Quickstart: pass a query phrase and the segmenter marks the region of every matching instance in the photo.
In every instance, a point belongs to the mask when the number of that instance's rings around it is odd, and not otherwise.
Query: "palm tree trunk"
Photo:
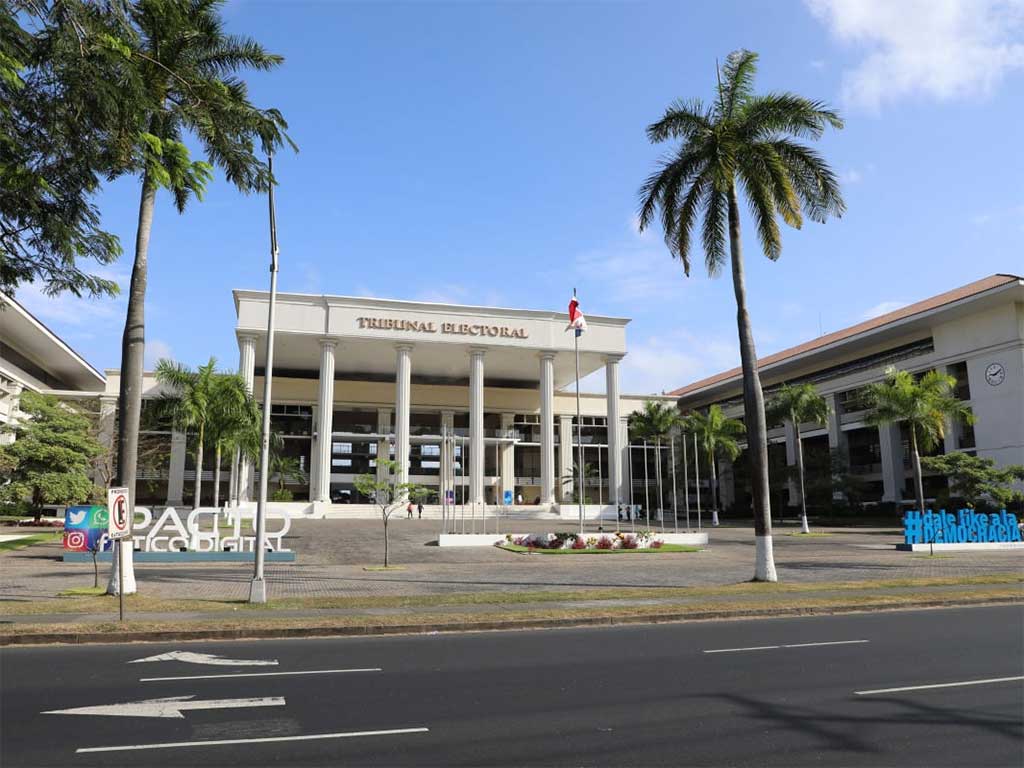
[[[661,462],[662,458],[661,449],[661,442],[659,437],[656,442],[657,459],[656,470],[656,479],[658,490],[658,505],[660,516],[662,532],[664,530],[664,501],[662,481],[662,475]]]
[[[758,370],[755,346],[747,307],[740,233],[740,216],[735,186],[731,184],[728,193],[730,250],[733,284],[737,308],[737,324],[742,367],[745,420],[750,458],[752,499],[756,545],[755,581],[777,581],[773,552],[765,410],[762,390]]]
[[[799,424],[794,418],[794,423],[796,434],[796,445],[800,500],[801,508],[801,533],[810,533],[807,515],[806,500],[805,493],[804,460],[802,448],[802,441],[799,430]]]
[[[135,504],[139,433],[141,416],[145,345],[145,300],[148,264],[148,249],[155,205],[156,186],[146,173],[143,178],[138,217],[134,259],[130,282],[128,303],[122,341],[122,355],[119,385],[118,416],[118,467],[117,471],[118,485],[129,489],[129,497],[133,513]],[[120,555],[125,558],[125,594],[135,593],[135,580],[131,565],[131,538],[125,538],[116,546],[112,563],[111,582],[117,582],[117,560]],[[108,593],[116,595],[118,586],[112,591],[108,584]]]
[[[204,431],[201,426],[197,434],[196,461],[196,467],[194,483],[194,491],[193,510],[200,506],[202,476],[204,453]]]
[[[918,508],[923,516],[925,510],[925,506],[922,475],[918,445],[916,434],[916,427],[912,424],[910,425],[912,464],[914,477],[916,498],[917,498]]]
[[[717,462],[715,461],[714,452],[709,452],[709,461],[711,476],[712,502],[712,526],[719,526],[718,506],[719,508],[719,489],[717,469]]]
[[[384,529],[384,567],[388,568],[389,552],[388,522],[388,516],[386,514],[383,521]]]
[[[213,501],[213,507],[218,509],[219,503],[220,477],[221,475],[221,445],[218,443],[215,450],[215,463],[214,478]]]

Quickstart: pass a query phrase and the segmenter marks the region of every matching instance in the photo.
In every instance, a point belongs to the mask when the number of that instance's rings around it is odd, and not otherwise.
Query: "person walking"
[[[413,504],[410,500],[407,505],[407,519],[412,519],[413,517]]]
[[[423,503],[419,501],[417,505],[418,519],[422,519],[423,507]]]

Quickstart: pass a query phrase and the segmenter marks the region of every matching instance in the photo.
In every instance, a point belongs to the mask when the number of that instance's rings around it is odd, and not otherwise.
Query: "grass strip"
[[[969,586],[1017,585],[1019,595],[1024,573],[1004,573],[967,577],[939,577],[808,583],[744,583],[712,587],[583,588],[566,590],[511,590],[500,592],[468,592],[426,595],[334,597],[303,597],[272,599],[265,604],[250,604],[247,600],[166,598],[143,593],[125,596],[126,610],[149,612],[199,612],[236,611],[265,613],[280,609],[294,610],[423,607],[470,605],[514,605],[532,603],[637,599],[655,599],[753,596],[762,599],[776,595],[797,594],[809,592]],[[44,600],[0,602],[0,615],[24,615],[58,613],[100,613],[111,610],[115,597],[107,595],[95,596],[86,594]]]
[[[500,549],[521,554],[564,555],[639,554],[648,554],[690,552],[697,552],[702,551],[699,547],[675,544],[662,544],[659,548],[615,549],[601,549],[595,548],[579,549],[542,549],[511,544],[505,544],[497,547]]]
[[[398,628],[402,631],[415,631],[419,628],[444,629],[472,629],[474,625],[490,628],[502,623],[511,628],[531,622],[553,621],[597,623],[602,620],[654,621],[693,618],[740,618],[745,616],[788,615],[816,612],[887,609],[1024,601],[1019,589],[992,589],[966,596],[962,594],[906,593],[895,595],[852,595],[825,597],[782,597],[768,601],[752,600],[740,603],[707,601],[689,603],[634,606],[539,608],[487,613],[423,613],[396,615],[352,615],[321,617],[275,617],[271,615],[240,614],[236,617],[218,617],[214,620],[150,621],[129,621],[122,622],[0,625],[0,639],[23,635],[102,634],[114,639],[123,634],[152,632],[171,633],[201,632],[205,630],[249,632],[260,631],[352,629],[357,628]]]
[[[0,552],[17,550],[37,544],[60,542],[63,536],[60,532],[48,531],[44,533],[31,534],[22,538],[0,542]]]

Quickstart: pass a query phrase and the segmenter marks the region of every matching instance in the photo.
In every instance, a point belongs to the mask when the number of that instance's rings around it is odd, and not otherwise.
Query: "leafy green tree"
[[[821,156],[794,138],[819,139],[827,127],[841,128],[843,124],[837,113],[821,103],[789,93],[753,94],[757,54],[741,49],[729,55],[721,71],[714,103],[707,106],[699,100],[676,102],[669,107],[662,118],[648,127],[647,134],[652,144],[677,139],[680,146],[656,168],[641,188],[639,223],[641,231],[651,225],[658,211],[667,246],[689,275],[691,236],[698,219],[703,217],[702,240],[708,274],[717,275],[725,265],[727,240],[736,302],[745,411],[751,467],[752,493],[757,553],[755,580],[777,580],[772,552],[767,445],[764,404],[746,295],[740,226],[739,187],[744,191],[764,254],[773,261],[781,255],[781,236],[776,216],[792,227],[800,228],[805,213],[812,221],[824,222],[829,215],[841,215],[845,208],[835,175]]]
[[[88,501],[95,491],[90,475],[94,457],[101,453],[102,448],[92,435],[90,420],[73,406],[51,397],[25,390],[20,396],[20,409],[24,415],[14,426],[6,425],[0,433],[13,433],[16,441],[0,448],[0,501],[11,504],[27,503],[38,521],[44,504],[73,504]]]
[[[108,295],[118,292],[116,283],[87,271],[83,260],[108,265],[122,254],[118,238],[102,229],[94,198],[102,178],[116,176],[132,164],[130,154],[124,151],[141,129],[131,105],[135,95],[122,76],[126,64],[125,49],[116,42],[124,29],[120,2],[99,0],[7,0],[0,9],[0,291],[14,293],[19,284],[39,281],[48,295],[68,291],[78,295]]]
[[[717,467],[717,457],[721,456],[733,460],[742,452],[737,439],[745,433],[744,423],[738,420],[726,417],[718,404],[710,406],[706,413],[694,412],[685,417],[686,429],[696,435],[698,446],[709,467],[711,475],[712,505],[712,525],[719,525],[718,511],[719,505],[719,481]]]
[[[389,540],[388,529],[391,516],[418,494],[421,487],[414,483],[398,482],[398,462],[388,459],[378,459],[378,468],[382,470],[382,476],[370,473],[358,475],[354,482],[356,489],[362,496],[372,499],[376,506],[380,509],[384,535],[384,568],[389,566]]]
[[[774,423],[780,420],[788,421],[794,430],[796,442],[796,453],[801,514],[801,523],[802,533],[810,533],[807,515],[804,457],[800,425],[804,423],[823,424],[828,417],[829,409],[826,401],[810,383],[796,385],[784,384],[767,405],[767,420]]]
[[[136,472],[144,360],[144,310],[148,264],[148,253],[157,189],[167,188],[178,211],[182,213],[191,197],[201,198],[215,166],[222,170],[227,180],[244,193],[266,191],[273,182],[267,164],[257,156],[257,142],[266,154],[289,141],[283,116],[275,109],[259,109],[250,102],[246,85],[237,75],[244,70],[268,71],[283,62],[282,57],[267,52],[253,39],[226,34],[220,14],[223,0],[131,0],[127,17],[129,34],[121,39],[131,64],[125,75],[128,87],[142,95],[139,112],[143,126],[135,146],[140,183],[140,204],[122,350],[119,408],[118,454],[120,483],[134,489]],[[202,149],[207,161],[193,160],[184,140],[191,136]]]
[[[974,416],[969,407],[954,396],[956,377],[933,370],[927,372],[918,380],[910,372],[888,368],[885,381],[871,384],[865,387],[865,398],[873,410],[864,421],[878,426],[903,422],[908,426],[916,498],[919,510],[925,510],[920,450],[933,450],[944,437],[947,420],[960,420],[968,424],[974,423]]]
[[[633,412],[628,419],[628,429],[637,438],[654,442],[656,447],[656,482],[658,490],[658,506],[660,512],[664,502],[662,480],[662,460],[661,441],[669,436],[672,430],[681,424],[681,418],[677,409],[672,405],[657,401],[647,400],[640,411]],[[664,514],[661,514],[662,525],[664,528]]]
[[[997,468],[994,460],[961,452],[954,452],[946,455],[922,458],[921,463],[924,469],[942,474],[948,478],[952,494],[960,497],[971,504],[988,501],[997,507],[1004,508],[1013,503],[1024,501],[1024,492],[1011,486],[1024,482],[1024,465],[1010,465]]]

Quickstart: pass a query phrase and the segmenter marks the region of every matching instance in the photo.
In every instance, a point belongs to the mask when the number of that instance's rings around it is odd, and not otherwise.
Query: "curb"
[[[923,600],[914,604],[894,605],[889,603],[833,605],[801,608],[732,610],[637,614],[617,616],[489,621],[468,621],[437,624],[371,625],[339,627],[245,628],[226,630],[181,630],[130,632],[32,633],[0,636],[0,647],[54,644],[87,644],[133,642],[204,641],[256,639],[281,639],[374,636],[544,629],[645,624],[678,623],[689,621],[791,617],[937,608],[976,607],[1006,604],[1024,605],[1024,597],[1007,597],[976,600]]]

